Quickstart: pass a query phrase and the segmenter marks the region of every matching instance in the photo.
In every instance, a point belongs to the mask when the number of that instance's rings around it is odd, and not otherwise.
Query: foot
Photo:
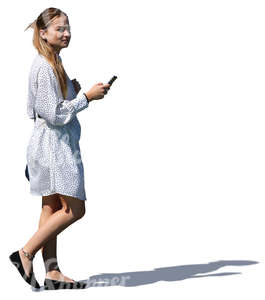
[[[44,278],[48,279],[67,282],[74,282],[72,283],[76,282],[72,279],[68,277],[63,275],[60,271],[56,270],[51,270],[53,271],[50,271],[46,273],[46,277]]]
[[[23,267],[27,276],[29,277],[29,275],[33,269],[33,265],[31,260],[29,260],[29,258],[25,256],[23,252],[22,253],[22,249],[20,249],[19,252],[19,254],[22,264]]]

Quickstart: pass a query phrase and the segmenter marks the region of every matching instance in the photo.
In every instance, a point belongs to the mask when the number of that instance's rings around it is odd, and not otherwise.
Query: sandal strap
[[[35,255],[31,255],[31,254],[25,251],[24,250],[22,247],[22,251],[26,257],[30,260],[34,260],[32,259],[36,256]]]

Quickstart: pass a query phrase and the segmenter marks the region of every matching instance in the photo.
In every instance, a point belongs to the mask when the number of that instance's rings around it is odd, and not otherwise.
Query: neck
[[[60,50],[62,49],[53,47],[54,52],[58,55],[60,54]]]

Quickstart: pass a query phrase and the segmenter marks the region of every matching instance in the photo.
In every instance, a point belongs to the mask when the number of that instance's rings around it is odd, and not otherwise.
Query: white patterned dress
[[[76,94],[72,83],[67,74],[67,83],[68,91],[66,99],[63,98],[59,83],[51,66],[44,56],[38,53],[33,62],[30,70],[28,86],[28,91],[27,114],[30,119],[34,119],[34,109],[36,114],[36,122],[33,121],[34,127],[27,148],[27,157],[28,171],[30,179],[30,193],[33,195],[45,196],[57,193],[78,198],[81,200],[86,200],[86,196],[84,182],[84,171],[79,144],[81,133],[81,128],[76,114],[88,107],[88,103],[84,94]],[[62,60],[60,54],[58,59]],[[37,114],[41,117],[40,119]]]

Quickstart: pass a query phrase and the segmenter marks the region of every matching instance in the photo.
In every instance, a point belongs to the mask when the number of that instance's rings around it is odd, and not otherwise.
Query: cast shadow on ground
[[[176,281],[195,278],[214,276],[224,276],[241,274],[241,272],[231,272],[211,273],[223,267],[230,266],[245,266],[260,263],[255,261],[241,260],[222,260],[203,264],[198,264],[175,266],[168,267],[158,268],[152,270],[144,271],[129,272],[119,273],[101,273],[98,275],[94,275],[90,277],[86,280],[80,280],[80,282],[86,282],[87,284],[86,288],[93,287],[121,286],[126,287],[131,287],[155,283],[159,281]],[[39,291],[43,290],[43,286],[38,290],[31,288],[35,291]],[[206,274],[204,275],[197,275],[199,274]]]

